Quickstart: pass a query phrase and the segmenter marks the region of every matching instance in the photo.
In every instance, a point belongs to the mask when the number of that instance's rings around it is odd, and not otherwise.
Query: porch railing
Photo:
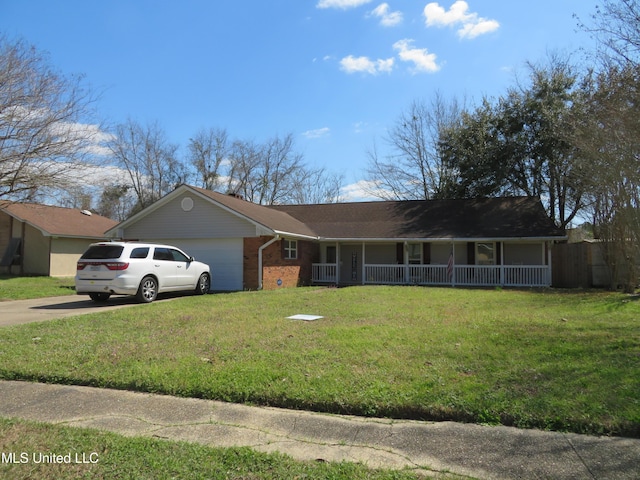
[[[446,265],[414,265],[366,264],[364,268],[364,281],[353,282],[350,278],[341,283],[386,284],[401,285],[453,285],[476,286],[529,286],[534,287],[549,286],[551,282],[549,266],[543,265],[521,266],[505,265],[499,266],[456,265],[450,271]],[[339,283],[337,264],[312,264],[313,283]]]
[[[504,275],[503,284],[506,286],[551,286],[551,271],[549,266],[543,265],[538,266],[504,266]]]
[[[337,264],[312,264],[312,281],[315,283],[337,283]]]

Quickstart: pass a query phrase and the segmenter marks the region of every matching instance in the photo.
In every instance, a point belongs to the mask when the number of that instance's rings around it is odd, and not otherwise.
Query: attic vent
[[[194,206],[194,202],[192,198],[188,197],[186,197],[182,199],[181,203],[181,207],[183,211],[188,212],[192,210]]]
[[[86,210],[81,210],[81,213],[88,216],[92,216],[92,213],[90,211]]]

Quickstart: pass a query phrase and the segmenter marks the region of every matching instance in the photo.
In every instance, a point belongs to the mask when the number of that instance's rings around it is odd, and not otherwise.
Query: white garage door
[[[237,291],[243,289],[243,239],[195,239],[173,240],[163,242],[172,244],[183,250],[189,255],[193,256],[197,260],[206,263],[210,266],[212,277],[212,284],[211,289],[215,291]]]

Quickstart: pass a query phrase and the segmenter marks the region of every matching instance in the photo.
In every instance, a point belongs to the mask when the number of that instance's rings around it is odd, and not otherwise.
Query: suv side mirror
[[[189,257],[189,262],[191,262],[195,261],[195,258],[192,256]]]

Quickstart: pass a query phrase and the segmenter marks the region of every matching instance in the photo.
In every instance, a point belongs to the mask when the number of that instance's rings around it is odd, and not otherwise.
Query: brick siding
[[[279,240],[266,248],[263,252],[263,289],[268,290],[291,287],[310,285],[312,276],[312,263],[319,261],[319,245],[309,241],[298,240],[298,258],[290,260],[283,257],[283,241]],[[249,290],[259,289],[258,280],[258,251],[260,246],[268,242],[272,237],[263,236],[256,238],[244,238],[244,250],[243,267],[244,289]]]

